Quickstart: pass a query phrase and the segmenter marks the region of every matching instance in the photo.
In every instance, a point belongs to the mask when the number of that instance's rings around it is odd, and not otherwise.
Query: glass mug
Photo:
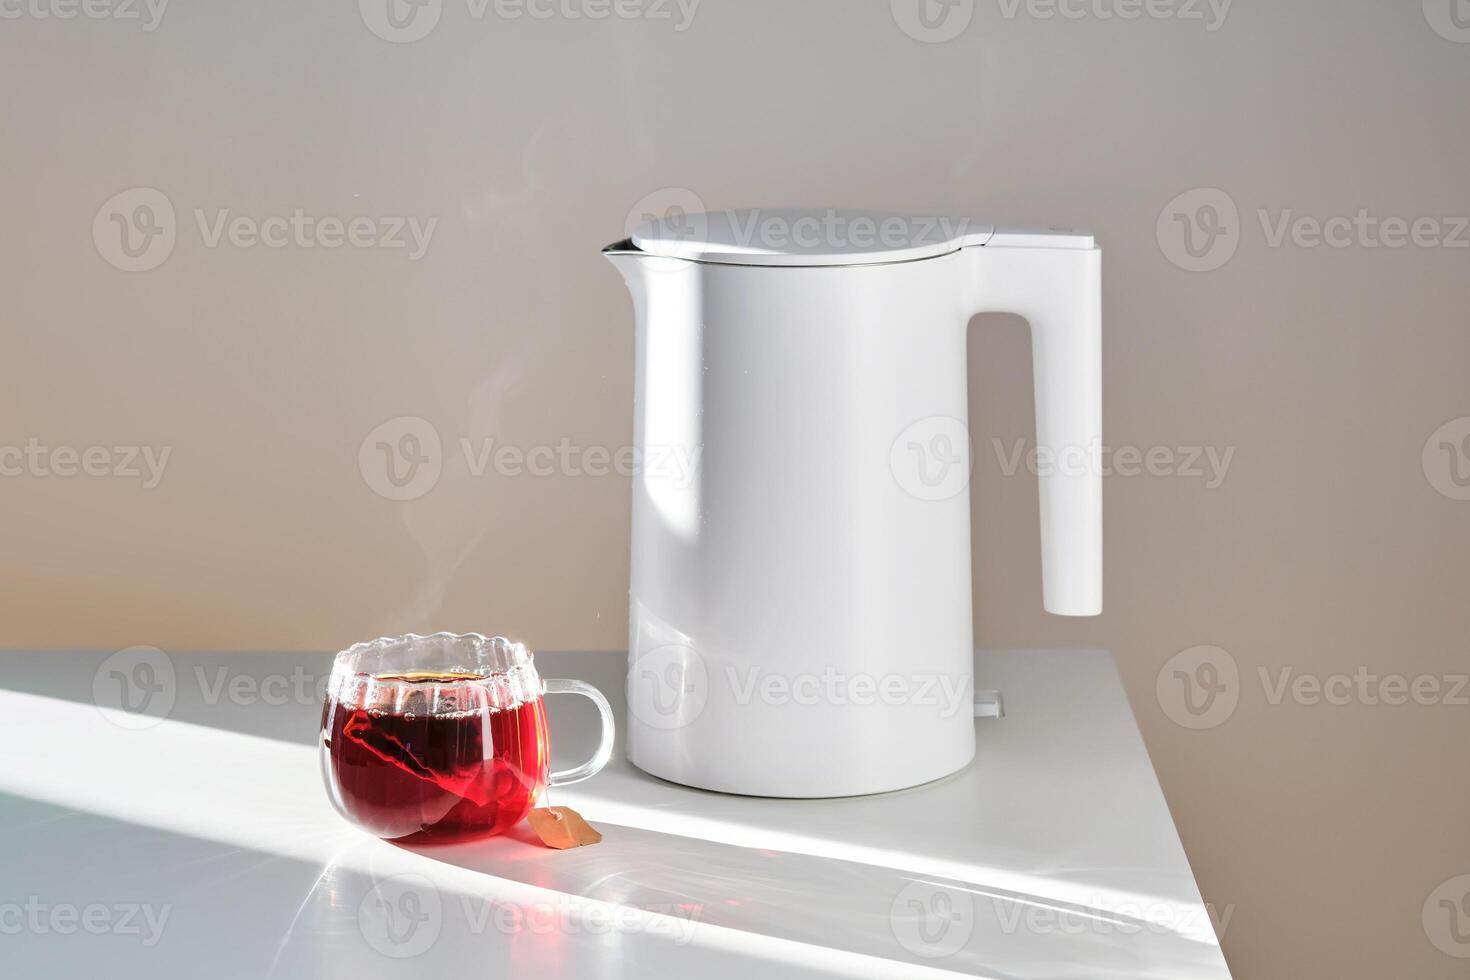
[[[409,635],[356,644],[337,655],[327,687],[322,725],[321,762],[328,793],[335,807],[347,819],[380,838],[410,843],[466,841],[503,833],[524,818],[547,787],[574,783],[600,772],[611,756],[614,734],[612,707],[596,688],[580,680],[540,679],[528,648],[501,637],[440,633],[429,636]],[[596,703],[601,717],[601,738],[594,756],[582,766],[549,773],[549,740],[543,694],[578,693]]]

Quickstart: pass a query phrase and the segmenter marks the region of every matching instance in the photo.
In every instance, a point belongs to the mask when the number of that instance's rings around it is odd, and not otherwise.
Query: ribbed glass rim
[[[430,634],[409,633],[354,643],[336,654],[333,667],[357,676],[371,677],[389,673],[396,674],[428,673],[441,675],[421,678],[395,676],[393,682],[407,684],[477,684],[534,664],[534,653],[524,644],[500,635],[488,636],[477,632],[459,633],[441,631]],[[468,676],[449,678],[444,674],[463,674]]]
[[[402,710],[427,715],[512,708],[541,697],[546,687],[535,670],[533,654],[525,645],[502,636],[486,636],[482,634],[441,632],[426,635],[413,633],[383,637],[354,644],[336,654],[326,696],[330,702],[373,710]]]

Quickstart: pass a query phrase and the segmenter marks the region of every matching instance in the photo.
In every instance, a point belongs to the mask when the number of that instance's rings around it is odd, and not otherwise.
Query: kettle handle
[[[1036,232],[1013,236],[998,231],[987,244],[962,250],[971,258],[972,312],[1006,312],[1021,315],[1029,322],[1032,334],[1044,609],[1053,614],[1077,616],[1099,615],[1102,605],[1101,330],[1100,251],[1085,234]]]

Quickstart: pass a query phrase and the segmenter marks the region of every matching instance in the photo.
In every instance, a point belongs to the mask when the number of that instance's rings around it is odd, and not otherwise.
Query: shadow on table
[[[834,932],[813,949],[790,948],[758,935],[713,937],[703,928],[706,922],[741,928],[738,918],[724,912],[706,917],[688,902],[659,904],[653,890],[623,881],[632,904],[609,897],[609,882],[588,881],[588,895],[512,892],[505,882],[527,882],[551,889],[594,873],[585,848],[577,862],[519,835],[457,850],[450,863],[479,872],[475,877],[435,875],[432,868],[384,860],[383,844],[361,836],[325,841],[318,863],[0,793],[0,843],[7,855],[7,895],[24,896],[20,931],[8,930],[4,948],[7,975],[155,979],[207,975],[216,980],[319,980],[334,977],[673,977],[742,978],[770,968],[781,976],[809,980],[847,975],[830,958],[847,935]],[[862,975],[900,978],[909,974],[902,964],[865,961]],[[97,909],[87,930],[52,915],[73,910]],[[538,873],[536,866],[578,864],[580,873]],[[448,856],[442,848],[419,853],[441,862]],[[695,881],[690,888],[706,904],[703,887]]]
[[[866,975],[874,963],[886,964],[889,976],[902,976],[910,969],[996,977],[1014,975],[1101,980],[1163,976],[1172,980],[1213,975],[1214,949],[1117,910],[1098,910],[998,888],[970,876],[951,878],[873,864],[783,851],[747,848],[598,821],[603,844],[549,853],[524,822],[506,836],[473,845],[410,848],[418,854],[463,868],[674,920],[669,927],[677,934],[681,922],[697,937],[707,929],[728,930],[736,943],[759,943],[776,960],[817,950],[833,970]],[[1149,964],[1168,964],[1166,973],[1152,974]]]

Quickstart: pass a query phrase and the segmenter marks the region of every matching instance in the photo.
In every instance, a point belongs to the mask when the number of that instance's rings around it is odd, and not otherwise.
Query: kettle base
[[[913,789],[946,779],[966,769],[975,757],[972,743],[969,753],[957,761],[951,760],[932,767],[909,765],[900,772],[879,773],[875,767],[867,767],[864,772],[843,774],[803,772],[798,778],[773,779],[769,781],[730,778],[731,774],[701,766],[678,772],[642,762],[630,751],[626,755],[629,762],[636,768],[660,780],[695,789],[732,795],[779,799],[835,799],[876,795]]]

